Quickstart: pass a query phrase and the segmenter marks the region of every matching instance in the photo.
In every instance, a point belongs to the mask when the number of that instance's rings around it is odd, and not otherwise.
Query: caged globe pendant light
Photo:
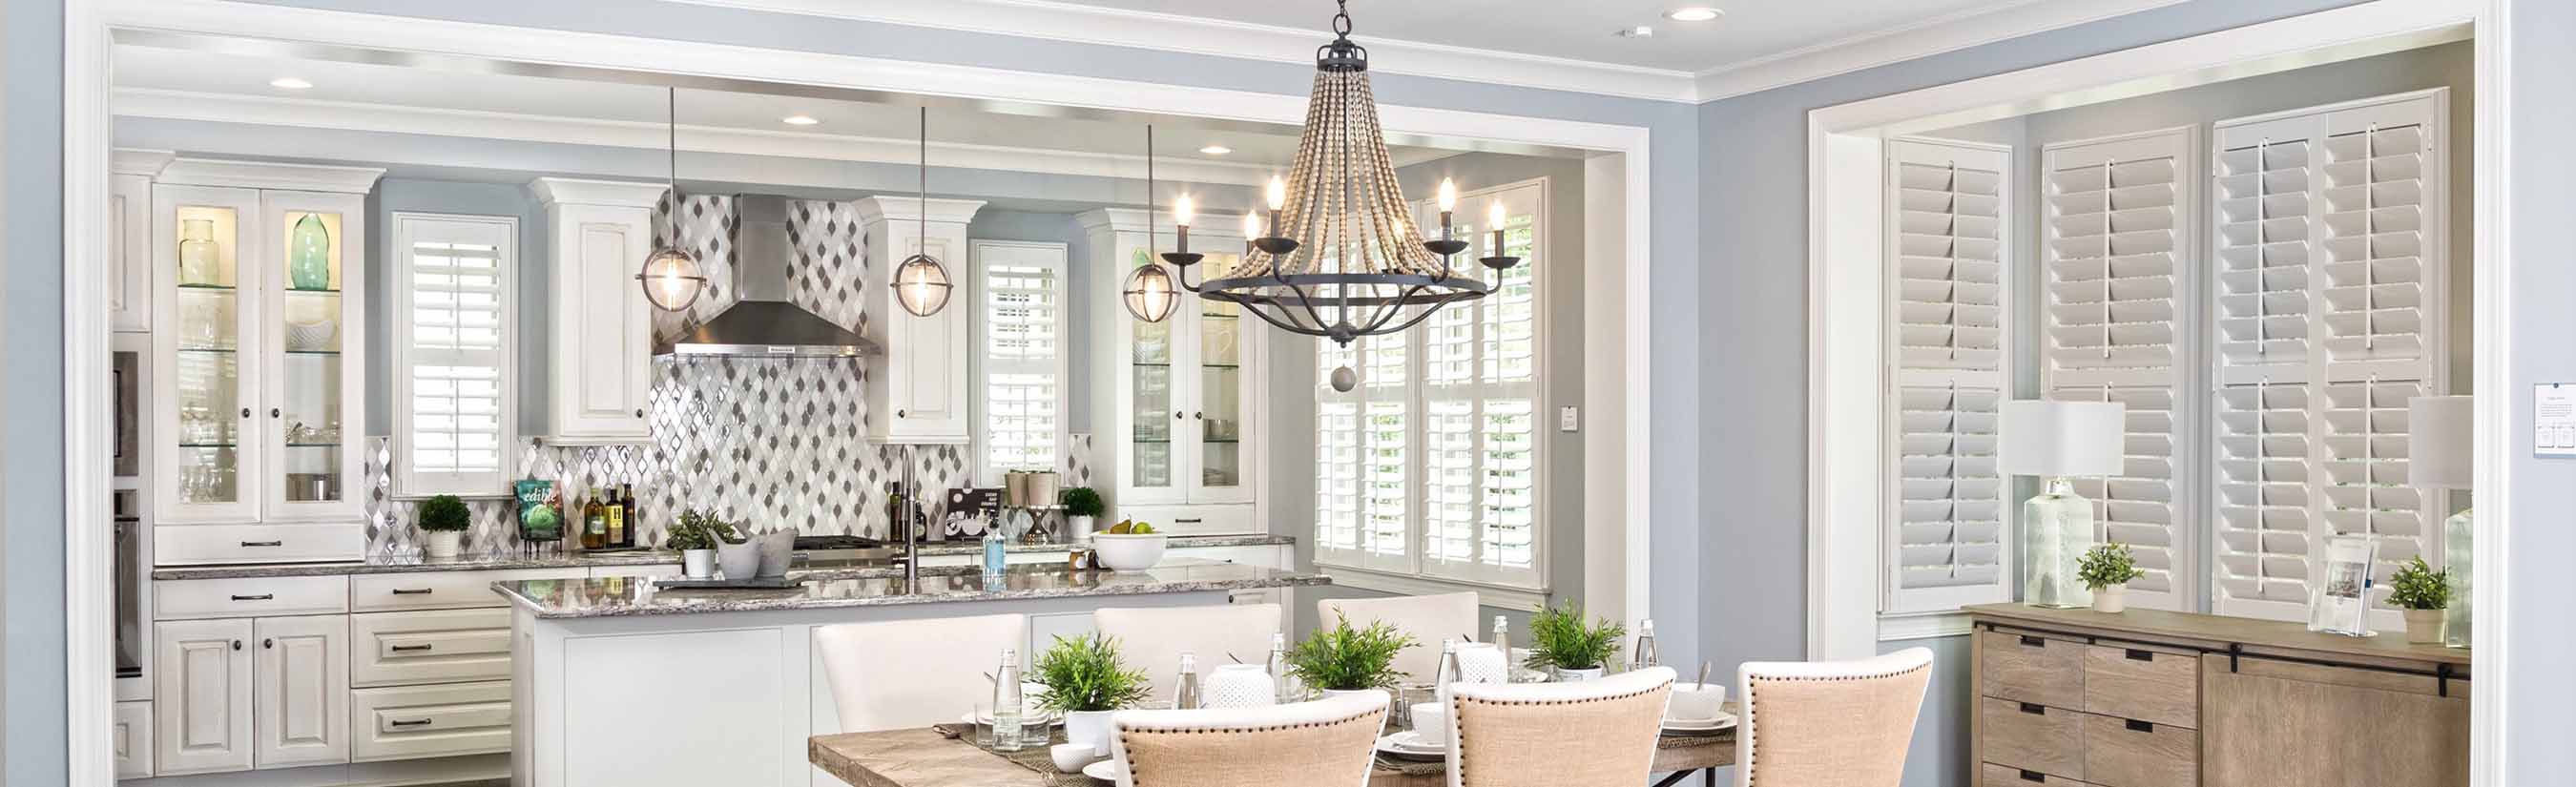
[[[657,243],[636,277],[649,303],[662,311],[679,312],[690,308],[702,293],[709,279],[703,274],[699,259],[694,253],[682,247],[676,219],[681,206],[676,184],[676,87],[666,89],[669,142],[668,188],[671,208],[666,215],[667,242]]]
[[[940,261],[928,255],[926,245],[902,261],[895,270],[890,285],[894,290],[897,302],[904,311],[916,317],[929,317],[941,311],[949,301],[952,285],[949,275]],[[920,108],[920,161],[919,165],[921,213],[920,238],[927,239],[927,196],[926,192],[927,120],[928,108]]]
[[[1126,308],[1136,319],[1149,323],[1158,323],[1168,318],[1177,308],[1181,291],[1174,274],[1154,257],[1168,258],[1172,255],[1151,255],[1150,251],[1157,240],[1152,225],[1157,183],[1154,174],[1154,128],[1150,125],[1146,126],[1147,173],[1147,239],[1149,255],[1145,264],[1136,268],[1126,279],[1120,296]],[[1179,229],[1185,236],[1188,217],[1182,214],[1178,219]],[[1191,262],[1197,261],[1199,255],[1191,255]],[[1185,238],[1181,247],[1186,248]]]
[[[1186,218],[1180,220],[1178,249],[1161,257],[1179,270],[1170,277],[1204,299],[1233,303],[1267,323],[1293,333],[1328,338],[1345,347],[1356,337],[1398,333],[1422,321],[1445,305],[1485,297],[1493,286],[1452,266],[1452,258],[1471,244],[1450,237],[1454,190],[1444,189],[1441,238],[1426,241],[1416,226],[1395,175],[1370,87],[1367,50],[1348,39],[1353,26],[1343,0],[1332,22],[1336,39],[1318,48],[1315,75],[1305,123],[1289,179],[1273,178],[1266,191],[1267,227],[1238,266],[1221,278],[1190,285],[1187,271],[1203,257],[1188,251]],[[1483,265],[1499,272],[1521,262],[1503,252],[1501,227],[1497,223]],[[1334,372],[1336,388],[1356,378],[1345,369]]]

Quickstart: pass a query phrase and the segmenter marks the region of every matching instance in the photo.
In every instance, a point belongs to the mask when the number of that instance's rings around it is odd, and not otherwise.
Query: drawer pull
[[[390,647],[390,651],[395,652],[407,652],[428,651],[433,649],[433,645],[427,644],[421,644],[417,645],[395,645]]]
[[[2035,703],[2023,702],[2019,704],[2018,710],[2023,713],[2035,715],[2045,715],[2045,709],[2042,705]]]
[[[2046,778],[2044,774],[2040,772],[2026,769],[2022,769],[2018,771],[2018,776],[2022,781],[2037,782],[2044,782]]]
[[[1203,518],[1176,518],[1172,521],[1176,524],[1198,524],[1203,523]]]
[[[2125,728],[2131,731],[2152,733],[2155,728],[2154,724],[2150,722],[2138,720],[2124,720]]]
[[[389,720],[388,725],[394,727],[426,726],[433,723],[434,719],[410,719],[408,720]]]
[[[265,601],[274,599],[274,593],[266,594],[244,595],[239,594],[231,595],[229,600],[236,601]]]
[[[283,545],[282,540],[271,540],[267,541],[247,541],[239,542],[240,547],[245,548],[278,547]]]
[[[393,595],[428,595],[434,592],[434,588],[420,588],[414,589],[396,588],[389,591]]]
[[[2126,649],[2124,654],[2126,659],[2135,661],[2150,662],[2154,661],[2154,653],[2150,650],[2134,649]]]
[[[2042,637],[2027,635],[2022,635],[2018,637],[2020,645],[2035,647],[2045,647],[2045,641]]]

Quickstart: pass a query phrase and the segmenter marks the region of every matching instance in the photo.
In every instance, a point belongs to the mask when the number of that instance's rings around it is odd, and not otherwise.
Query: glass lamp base
[[[2091,502],[2075,494],[2067,481],[2052,480],[2046,492],[2023,503],[2021,523],[2024,532],[2023,559],[2023,603],[2046,608],[2073,608],[2090,606],[2093,594],[2077,580],[2078,560],[2093,546],[2094,518]]]
[[[2469,648],[2472,642],[2473,540],[2472,528],[2473,518],[2471,511],[2465,509],[2445,520],[2445,570],[2448,576],[2449,603],[2444,612],[2444,645],[2454,648]]]

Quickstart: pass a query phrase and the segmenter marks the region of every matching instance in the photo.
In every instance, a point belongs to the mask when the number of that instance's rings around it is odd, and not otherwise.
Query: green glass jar
[[[288,244],[290,277],[293,288],[300,290],[331,290],[330,247],[330,234],[318,214],[307,214],[292,227]]]

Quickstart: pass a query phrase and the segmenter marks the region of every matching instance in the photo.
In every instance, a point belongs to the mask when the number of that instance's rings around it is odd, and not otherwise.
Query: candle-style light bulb
[[[1489,203],[1488,218],[1490,237],[1488,255],[1494,257],[1504,256],[1504,236],[1505,208],[1498,199]]]
[[[1437,200],[1439,209],[1444,213],[1449,212],[1453,209],[1457,201],[1457,191],[1454,180],[1445,177],[1438,187]]]
[[[1286,184],[1282,178],[1275,176],[1269,182],[1266,189],[1266,200],[1268,208],[1273,211],[1284,210],[1287,193]]]
[[[1259,236],[1259,220],[1254,212],[1248,211],[1242,216],[1241,225],[1242,235],[1246,242],[1247,256],[1251,254],[1251,242]]]
[[[1175,202],[1173,211],[1176,225],[1180,227],[1186,227],[1190,225],[1193,214],[1193,200],[1185,194],[1178,197]]]

